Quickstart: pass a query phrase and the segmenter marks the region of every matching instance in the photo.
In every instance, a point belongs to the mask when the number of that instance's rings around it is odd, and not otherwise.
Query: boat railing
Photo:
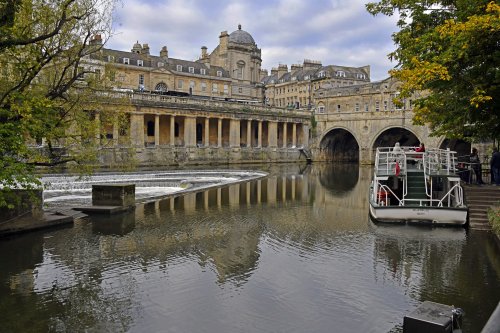
[[[452,197],[454,196],[454,192],[456,192],[455,195],[456,204],[454,206],[459,207],[464,205],[463,200],[463,189],[461,186],[459,182],[458,182],[453,186],[452,186],[448,192],[439,200],[438,201],[438,207],[443,207],[443,203],[445,199],[449,202],[447,202],[447,207],[448,207],[452,206]]]
[[[456,152],[448,149],[428,149],[424,154],[423,159],[424,169],[424,173],[428,175],[435,174],[454,174],[456,171]]]
[[[375,166],[375,170],[376,174],[395,175],[406,174],[407,168],[407,161],[405,152],[402,150],[398,151],[394,151],[393,147],[378,147],[376,153]]]
[[[376,200],[375,200],[377,204],[383,206],[387,206],[388,200],[387,202],[387,198],[389,198],[388,194],[390,193],[397,201],[399,206],[403,206],[403,201],[394,193],[390,187],[377,181],[377,187],[375,187],[376,191]]]

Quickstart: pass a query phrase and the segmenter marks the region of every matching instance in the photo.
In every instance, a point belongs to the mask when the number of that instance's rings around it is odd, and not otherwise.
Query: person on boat
[[[425,152],[425,146],[423,142],[421,142],[419,146],[420,147],[418,147],[413,151],[418,152],[423,152],[421,153]],[[420,153],[417,157],[421,158],[422,156]]]
[[[402,148],[400,147],[400,143],[398,142],[396,142],[393,148],[392,153],[394,154],[398,154],[403,152]]]
[[[480,185],[484,184],[482,177],[481,163],[479,158],[477,149],[473,148],[471,153],[469,157],[471,165],[471,167],[473,170],[476,176],[476,182],[479,186]]]
[[[500,153],[496,147],[494,149],[493,147],[493,152],[492,157],[490,161],[491,172],[495,181],[496,186],[500,186]]]

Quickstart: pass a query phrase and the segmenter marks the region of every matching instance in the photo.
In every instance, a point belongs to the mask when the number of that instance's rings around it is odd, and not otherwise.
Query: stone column
[[[115,120],[113,123],[113,146],[115,146],[115,147],[119,145],[119,127],[118,120]]]
[[[247,121],[247,147],[251,147],[252,136],[251,125],[252,121],[250,119],[248,120]]]
[[[277,146],[278,139],[277,130],[278,123],[275,121],[269,121],[268,126],[268,137],[269,143],[268,141],[268,146],[272,148],[276,148]]]
[[[130,119],[131,124],[130,125],[130,137],[132,145],[136,146],[137,147],[144,147],[144,115],[142,114],[131,114]]]
[[[287,122],[284,122],[283,125],[283,148],[287,148]]]
[[[262,122],[260,119],[258,122],[258,143],[257,147],[260,148],[262,147]]]
[[[159,146],[160,140],[160,117],[157,113],[155,116],[155,117],[154,138],[155,136],[155,146]]]
[[[209,120],[211,119],[207,118],[205,120],[205,147],[209,147],[209,132],[210,131]]]
[[[309,147],[309,128],[308,126],[304,124],[303,127],[303,146],[305,147]]]
[[[232,148],[240,147],[240,120],[238,119],[231,119],[230,121],[230,125],[229,146]]]
[[[95,113],[94,121],[96,130],[95,139],[95,144],[98,146],[100,146],[101,142],[100,141],[100,132],[101,128],[100,123],[100,113],[98,112]]]
[[[170,146],[175,146],[175,116],[172,115],[170,118]]]
[[[217,137],[217,147],[222,147],[222,120],[220,117],[218,120]]]
[[[184,122],[184,137],[185,147],[196,147],[196,118],[194,117],[190,117],[186,116]]]
[[[298,124],[294,123],[292,125],[292,148],[296,148],[297,144],[296,135],[296,129],[297,125]]]

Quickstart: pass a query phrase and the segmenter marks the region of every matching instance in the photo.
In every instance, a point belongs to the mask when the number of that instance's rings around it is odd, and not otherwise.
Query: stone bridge
[[[358,162],[362,164],[368,164],[374,161],[376,147],[393,146],[397,141],[403,146],[416,146],[423,141],[427,147],[449,148],[458,152],[458,156],[470,154],[470,144],[460,140],[449,140],[443,137],[432,137],[430,129],[424,126],[415,126],[412,122],[413,112],[409,110],[403,110],[359,112],[320,113],[315,115],[316,127],[312,129],[313,138],[310,142],[310,148],[314,161],[337,161]]]

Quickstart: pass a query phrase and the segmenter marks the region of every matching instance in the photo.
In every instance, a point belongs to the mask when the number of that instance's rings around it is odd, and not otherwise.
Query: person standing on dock
[[[476,182],[479,186],[480,185],[484,184],[482,177],[481,163],[479,158],[477,149],[473,147],[471,155],[470,156],[470,160],[471,166],[476,176]]]
[[[494,147],[492,157],[490,162],[491,172],[495,181],[496,186],[500,186],[500,153],[496,147]]]

